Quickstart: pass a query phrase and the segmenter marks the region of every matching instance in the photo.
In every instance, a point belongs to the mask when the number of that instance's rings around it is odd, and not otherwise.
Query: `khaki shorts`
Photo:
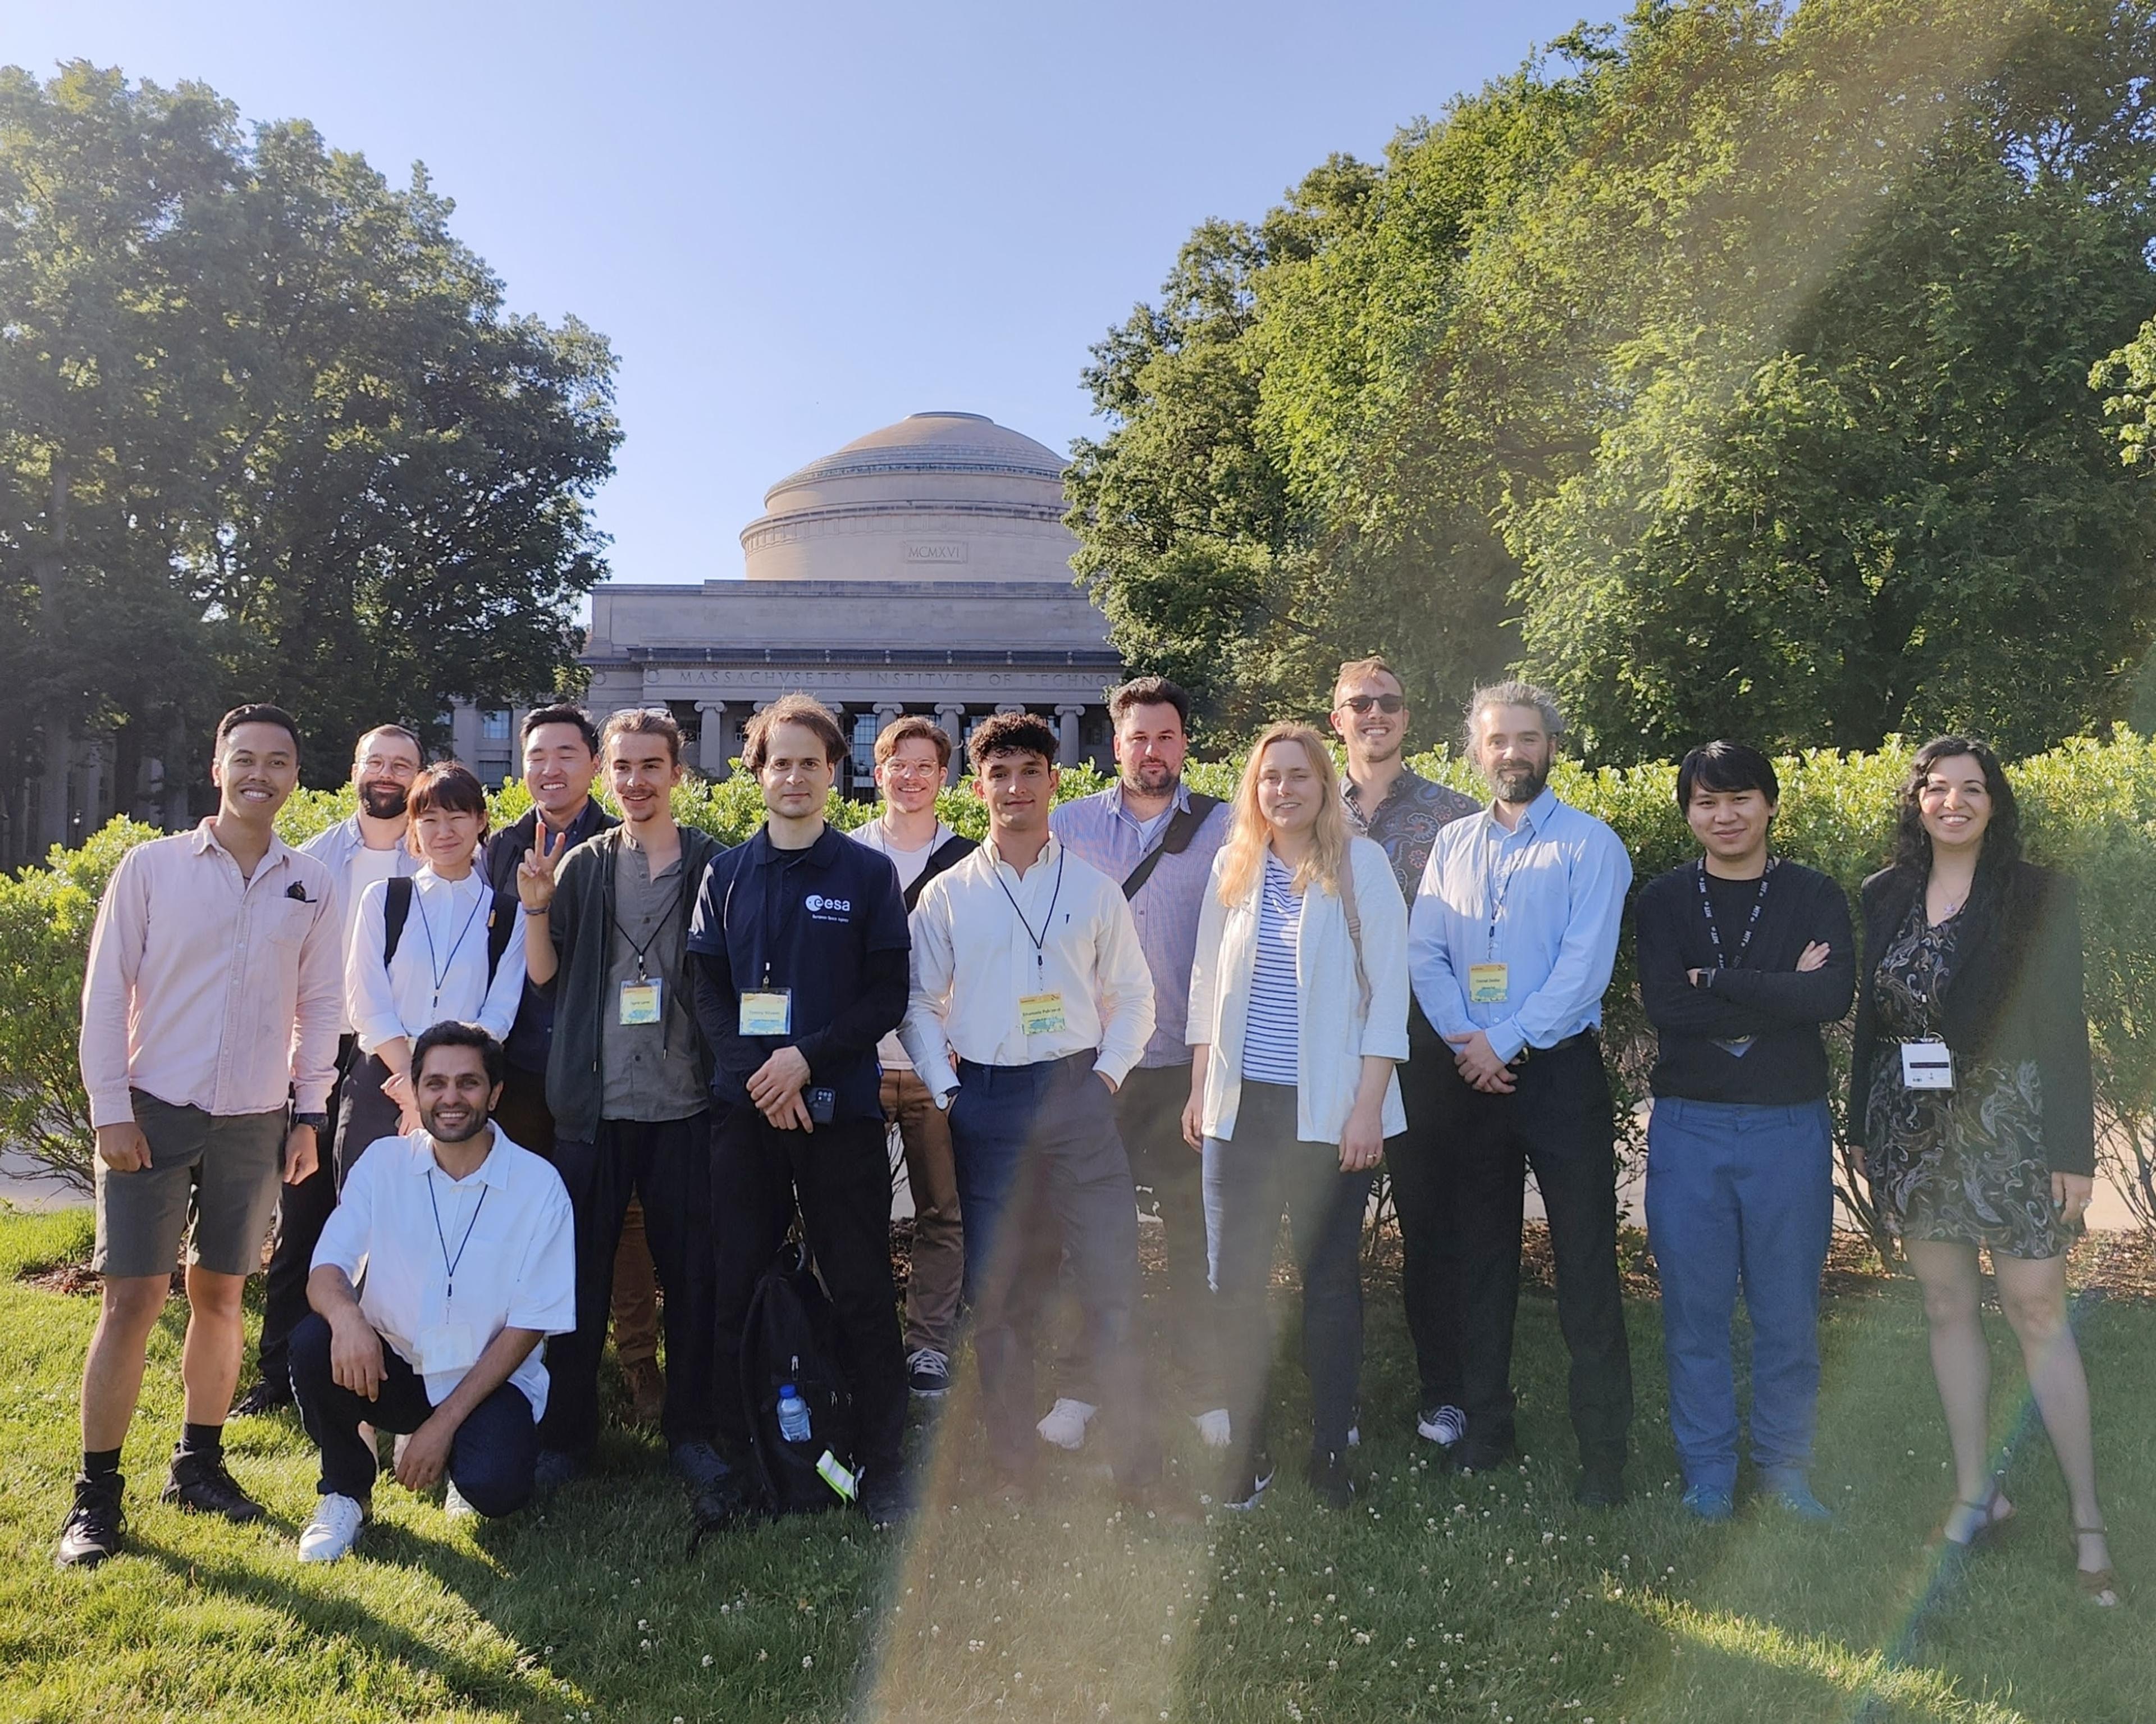
[[[100,1160],[95,1170],[95,1243],[92,1267],[104,1275],[121,1278],[169,1274],[176,1264],[183,1237],[188,1241],[187,1262],[212,1272],[243,1276],[256,1272],[279,1199],[285,1109],[244,1115],[216,1117],[194,1106],[173,1106],[137,1089],[131,1092],[134,1115],[149,1145],[150,1166],[133,1171],[114,1171]]]

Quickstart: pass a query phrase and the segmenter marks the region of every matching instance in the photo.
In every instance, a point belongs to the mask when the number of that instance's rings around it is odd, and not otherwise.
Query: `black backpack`
[[[416,885],[412,877],[392,877],[386,882],[383,963],[386,968],[393,960],[415,900]],[[495,891],[490,908],[486,941],[488,981],[490,986],[495,979],[501,960],[516,929],[520,903],[513,894]]]
[[[855,1409],[851,1391],[838,1366],[836,1315],[803,1244],[789,1240],[759,1280],[743,1327],[740,1390],[747,1418],[762,1507],[773,1515],[820,1511],[850,1502],[855,1466]],[[806,1442],[788,1441],[782,1432],[778,1408],[783,1387],[790,1382],[808,1408],[812,1428]]]

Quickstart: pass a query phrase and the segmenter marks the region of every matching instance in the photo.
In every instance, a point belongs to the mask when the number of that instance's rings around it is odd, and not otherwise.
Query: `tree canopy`
[[[358,729],[393,716],[433,731],[451,699],[504,703],[574,672],[576,604],[603,573],[603,543],[586,509],[618,446],[608,344],[572,316],[556,325],[506,311],[502,283],[449,230],[453,208],[417,167],[403,189],[300,121],[244,128],[234,107],[198,84],[168,90],[77,62],[49,80],[0,68],[0,795],[48,841],[78,739],[109,734],[124,809],[142,759],[193,776],[208,722],[239,697],[279,700],[302,721],[311,781],[340,774]],[[22,789],[39,780],[43,806],[25,810]]]
[[[1720,733],[1776,747],[1871,747],[1892,732],[1968,724],[2025,751],[2118,716],[2156,627],[2156,494],[2146,471],[2156,390],[2154,7],[2087,0],[1810,0],[1807,4],[1650,3],[1613,28],[1576,30],[1503,78],[1399,132],[1378,164],[1334,157],[1259,223],[1208,222],[1191,237],[1162,294],[1096,346],[1086,379],[1107,429],[1073,452],[1079,564],[1132,663],[1187,678],[1211,720],[1240,732],[1265,714],[1321,707],[1332,661],[1383,650],[1438,724],[1474,681],[1514,665],[1554,686],[1594,756],[1645,759]]]

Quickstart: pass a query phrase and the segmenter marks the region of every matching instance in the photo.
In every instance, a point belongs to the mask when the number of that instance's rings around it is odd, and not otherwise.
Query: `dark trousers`
[[[1660,1098],[1650,1117],[1646,1203],[1650,1240],[1659,1266],[1672,1429],[1686,1484],[1733,1490],[1738,1467],[1738,1418],[1731,1330],[1740,1284],[1752,1325],[1752,1438],[1754,1459],[1762,1468],[1810,1466],[1820,1371],[1817,1333],[1820,1279],[1832,1229],[1831,1122],[1826,1101],[1779,1107]]]
[[[1182,1137],[1181,1114],[1189,1095],[1191,1068],[1188,1066],[1131,1069],[1116,1098],[1116,1125],[1128,1160],[1140,1212],[1158,1216],[1163,1227],[1170,1396],[1188,1413],[1197,1414],[1224,1406],[1215,1302],[1209,1281],[1209,1252],[1201,1157]],[[1097,1373],[1083,1329],[1059,1357],[1056,1375],[1060,1393],[1096,1405],[1100,1402]]]
[[[1312,1396],[1313,1454],[1342,1454],[1354,1419],[1363,1342],[1359,1246],[1373,1172],[1342,1173],[1337,1145],[1298,1140],[1296,1088],[1245,1080],[1231,1140],[1208,1140],[1204,1152],[1204,1191],[1218,1228],[1215,1284],[1234,1440],[1239,1464],[1249,1464],[1265,1449],[1269,1379],[1276,1342],[1267,1299],[1283,1210],[1302,1279],[1303,1360]]]
[[[1441,1122],[1446,1114],[1447,1083],[1458,1084],[1452,1049],[1428,1022],[1419,1004],[1410,1003],[1409,1061],[1397,1068],[1408,1130],[1386,1145],[1386,1166],[1402,1243],[1402,1294],[1419,1381],[1419,1408],[1463,1405],[1465,1396],[1460,1347],[1462,1326],[1458,1188],[1450,1138]]]
[[[259,1368],[263,1379],[274,1384],[290,1385],[289,1338],[295,1328],[311,1313],[305,1289],[316,1245],[336,1201],[334,1126],[339,1114],[341,1085],[356,1053],[356,1037],[346,1035],[340,1042],[334,1078],[326,1108],[332,1130],[319,1141],[317,1171],[300,1183],[280,1186],[276,1233],[265,1277],[264,1315],[259,1346]]]
[[[382,1345],[385,1375],[372,1401],[336,1384],[331,1369],[331,1329],[322,1316],[311,1313],[290,1335],[291,1372],[304,1427],[321,1454],[318,1495],[339,1494],[367,1503],[377,1473],[377,1455],[358,1429],[363,1423],[400,1435],[416,1432],[434,1413],[422,1378],[391,1346]],[[455,1432],[447,1466],[448,1478],[478,1512],[491,1518],[523,1508],[531,1497],[538,1444],[531,1402],[515,1384],[504,1382],[475,1407]]]
[[[960,1085],[949,1114],[965,1240],[966,1274],[990,1455],[998,1471],[1021,1479],[1030,1473],[1038,1444],[1034,1432],[1034,1348],[1042,1305],[1054,1284],[1041,1270],[1040,1240],[1052,1233],[1069,1257],[1089,1350],[1100,1382],[1111,1461],[1120,1484],[1141,1486],[1157,1478],[1162,1463],[1145,1394],[1143,1365],[1133,1330],[1138,1287],[1137,1212],[1128,1163],[1117,1132],[1112,1097],[1092,1069],[1096,1056],[1087,1052],[1019,1067],[989,1067],[960,1062]]]
[[[336,1178],[339,1191],[356,1160],[376,1140],[398,1135],[400,1114],[397,1105],[381,1088],[390,1076],[389,1068],[377,1055],[356,1054],[341,1085],[336,1122],[335,1150]]]
[[[552,1160],[571,1198],[576,1228],[576,1331],[552,1340],[547,1356],[552,1385],[540,1434],[542,1447],[584,1459],[595,1447],[599,1423],[598,1374],[609,1312],[616,1249],[631,1197],[642,1201],[648,1239],[662,1291],[667,1386],[660,1428],[670,1448],[716,1435],[712,1391],[711,1114],[701,1112],[685,1119],[656,1123],[602,1119],[594,1141],[557,1140]]]
[[[551,1160],[555,1143],[554,1120],[547,1103],[545,1073],[526,1071],[511,1063],[506,1070],[501,1097],[492,1115],[495,1123],[518,1145]]]
[[[858,1412],[861,1462],[871,1471],[889,1475],[898,1469],[909,1393],[891,1260],[891,1177],[883,1119],[846,1119],[803,1131],[777,1130],[752,1107],[730,1107],[716,1114],[711,1140],[714,1262],[715,1397],[719,1438],[729,1460],[747,1464],[752,1434],[739,1386],[743,1332],[757,1284],[785,1239],[798,1207],[808,1245],[834,1309],[843,1369]]]
[[[1450,1146],[1455,1174],[1462,1273],[1462,1361],[1469,1444],[1476,1447],[1515,1441],[1511,1364],[1517,1299],[1525,1172],[1532,1166],[1548,1217],[1555,1265],[1558,1319],[1571,1360],[1568,1401],[1583,1464],[1621,1466],[1626,1454],[1634,1395],[1617,1269],[1614,1114],[1598,1041],[1590,1037],[1555,1051],[1535,1053],[1514,1069],[1515,1091],[1491,1095],[1473,1089],[1448,1062],[1439,1129]]]

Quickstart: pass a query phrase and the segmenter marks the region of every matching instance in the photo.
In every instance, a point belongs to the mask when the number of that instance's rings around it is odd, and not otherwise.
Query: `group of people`
[[[1283,1215],[1300,1272],[1312,1422],[1305,1477],[1323,1503],[1352,1503],[1363,1349],[1362,1239],[1381,1166],[1398,1214],[1420,1439],[1468,1472],[1515,1456],[1512,1351],[1527,1170],[1547,1213],[1584,1506],[1623,1500],[1634,1398],[1617,1263],[1616,1123],[1598,1032],[1633,875],[1618,835],[1548,788],[1563,728],[1549,697],[1517,682],[1477,691],[1463,741],[1491,791],[1486,805],[1409,769],[1407,691],[1382,658],[1341,666],[1327,736],[1291,723],[1261,733],[1226,804],[1184,784],[1189,707],[1174,683],[1142,677],[1111,694],[1116,782],[1060,805],[1057,733],[1024,711],[981,720],[965,739],[988,836],[968,841],[937,818],[954,740],[925,717],[901,716],[875,742],[876,817],[850,835],[825,820],[847,741],[832,713],[803,694],[761,708],[743,740],[767,818],[732,848],[674,820],[682,738],[665,710],[536,709],[522,731],[530,815],[491,836],[483,787],[393,724],[359,739],[353,819],[294,851],[273,830],[299,772],[294,722],[267,705],[228,713],[215,739],[216,816],[125,857],[100,908],[84,996],[82,1066],[98,1136],[96,1258],[104,1302],[84,1377],[82,1464],[58,1560],[99,1562],[123,1541],[121,1451],[176,1256],[187,1243],[186,1412],[166,1499],[240,1521],[262,1514],[223,1464],[220,1435],[242,1361],[240,1289],[278,1219],[256,1405],[294,1397],[322,1462],[303,1559],[338,1558],[361,1536],[387,1431],[405,1486],[444,1485],[450,1511],[503,1514],[588,1470],[601,1425],[598,1374],[628,1218],[638,1214],[665,1313],[662,1433],[704,1529],[761,1507],[742,1366],[759,1282],[796,1224],[824,1290],[855,1421],[847,1490],[880,1524],[907,1510],[906,1402],[947,1392],[964,1317],[995,1494],[1027,1498],[1044,1444],[1081,1447],[1097,1419],[1120,1495],[1169,1519],[1194,1511],[1163,1480],[1163,1407],[1219,1454],[1221,1501],[1250,1510],[1271,1485],[1270,1280]],[[2115,1602],[2061,1263],[2092,1192],[2092,1108],[2071,884],[2022,860],[2012,790],[1983,744],[1945,737],[1920,750],[1902,795],[1897,855],[1864,888],[1862,963],[1840,888],[1774,852],[1773,764],[1733,742],[1694,749],[1676,790],[1701,854],[1636,895],[1640,986],[1658,1037],[1646,1188],[1686,1508],[1710,1521],[1735,1512],[1740,1451],[1731,1323],[1741,1289],[1753,1324],[1751,1448],[1764,1500],[1811,1520],[1819,1290],[1834,1211],[1826,1027],[1857,1005],[1851,1130],[1922,1284],[1958,1486],[1938,1536],[1966,1548],[2013,1514],[1990,1471],[1977,1252],[1986,1248],[2069,1488],[2083,1588]],[[1139,1211],[1159,1217],[1166,1269],[1157,1350],[1140,1325]],[[889,1249],[894,1126],[916,1212],[902,1313]],[[1066,1300],[1078,1323],[1044,1361]]]

